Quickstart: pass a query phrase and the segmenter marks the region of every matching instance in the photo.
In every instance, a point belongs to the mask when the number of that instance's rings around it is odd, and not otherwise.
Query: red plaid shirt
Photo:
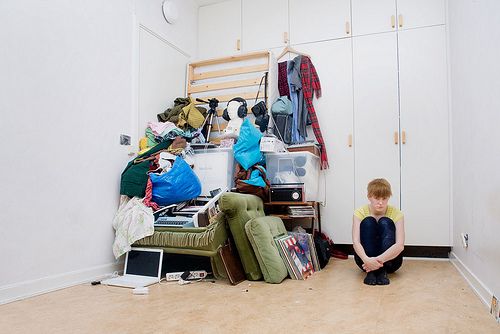
[[[316,98],[321,97],[321,85],[316,70],[309,57],[302,56],[300,70],[303,94],[312,124],[313,131],[320,146],[321,154],[321,168],[326,170],[329,166],[328,159],[325,145],[316,113],[313,104],[313,100],[314,92],[316,92]]]

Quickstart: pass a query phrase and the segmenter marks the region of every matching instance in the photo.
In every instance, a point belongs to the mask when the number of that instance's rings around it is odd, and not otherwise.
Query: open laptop
[[[132,247],[130,251],[126,255],[124,271],[124,275],[101,281],[101,284],[109,285],[132,288],[143,287],[159,282],[161,275],[161,268],[163,256],[163,249],[141,248],[136,248]]]

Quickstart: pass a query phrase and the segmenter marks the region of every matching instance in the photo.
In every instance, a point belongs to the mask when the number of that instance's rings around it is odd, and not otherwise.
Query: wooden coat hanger
[[[281,53],[277,58],[277,60],[281,59],[282,57],[288,53],[293,53],[297,55],[305,56],[310,58],[310,56],[309,55],[302,52],[300,52],[296,50],[292,47],[288,46],[286,46]]]

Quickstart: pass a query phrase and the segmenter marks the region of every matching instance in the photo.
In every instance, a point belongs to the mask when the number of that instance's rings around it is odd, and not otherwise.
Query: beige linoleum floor
[[[156,284],[150,287],[150,294],[145,296],[133,295],[130,289],[102,286],[81,285],[0,306],[0,333],[214,333],[399,333],[500,333],[500,327],[491,316],[488,309],[478,298],[449,261],[434,261],[406,260],[400,270],[391,276],[391,284],[387,286],[367,286],[362,283],[363,276],[351,258],[347,260],[334,260],[322,271],[305,281],[294,281],[289,279],[278,285],[246,281],[232,287],[227,281],[200,282],[182,286],[175,283]]]

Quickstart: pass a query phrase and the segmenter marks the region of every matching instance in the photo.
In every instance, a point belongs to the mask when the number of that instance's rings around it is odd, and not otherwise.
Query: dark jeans
[[[370,216],[363,219],[360,226],[360,242],[364,249],[367,256],[371,257],[375,257],[383,253],[396,242],[396,230],[394,222],[390,218],[384,217],[380,218],[377,223],[376,218]],[[392,273],[401,267],[403,258],[401,253],[397,257],[384,263],[384,267],[387,273]],[[359,256],[355,253],[354,256],[356,264],[362,269],[363,262]]]

